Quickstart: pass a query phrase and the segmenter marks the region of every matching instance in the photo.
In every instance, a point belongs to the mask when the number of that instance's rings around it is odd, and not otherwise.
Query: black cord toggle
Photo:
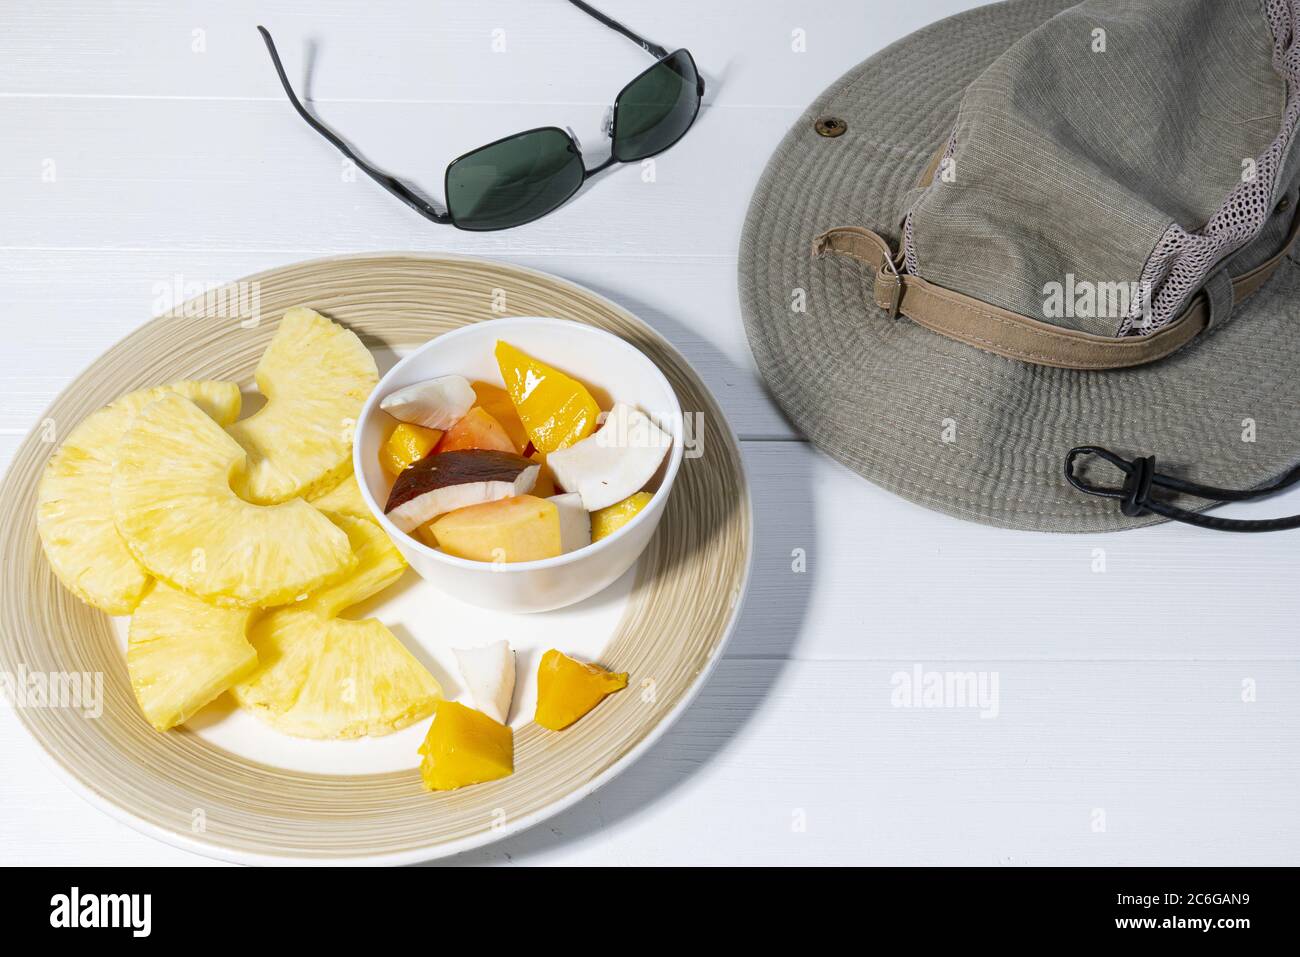
[[[1074,448],[1067,454],[1065,462],[1065,476],[1068,482],[1079,491],[1095,496],[1119,499],[1127,499],[1129,492],[1127,479],[1135,472],[1133,464],[1104,448],[1095,446],[1082,446]],[[1083,456],[1092,456],[1101,458],[1114,466],[1127,476],[1125,486],[1120,488],[1112,488],[1094,485],[1085,481],[1075,473],[1076,461]]]
[[[1182,508],[1154,497],[1155,490],[1199,498],[1213,502],[1247,501],[1273,494],[1300,482],[1300,465],[1293,468],[1276,481],[1260,488],[1245,491],[1226,489],[1192,482],[1158,473],[1154,455],[1128,460],[1100,446],[1081,446],[1070,450],[1065,459],[1064,470],[1066,480],[1077,490],[1089,495],[1117,499],[1123,514],[1131,518],[1151,514],[1199,527],[1222,531],[1245,532],[1279,531],[1300,528],[1300,515],[1262,520],[1242,520],[1222,518]],[[1099,486],[1083,480],[1076,472],[1077,461],[1085,455],[1100,458],[1117,468],[1125,477],[1120,487]]]

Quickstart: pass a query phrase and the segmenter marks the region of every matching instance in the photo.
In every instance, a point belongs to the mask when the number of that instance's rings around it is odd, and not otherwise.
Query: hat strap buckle
[[[882,260],[882,266],[876,270],[873,293],[876,304],[885,311],[889,319],[898,319],[901,314],[901,303],[904,285],[898,262],[887,254]]]
[[[1212,530],[1247,533],[1291,530],[1300,528],[1300,515],[1258,520],[1228,519],[1182,508],[1153,497],[1156,489],[1215,502],[1249,501],[1274,494],[1300,482],[1300,466],[1296,466],[1268,486],[1244,491],[1226,489],[1192,482],[1158,473],[1154,455],[1127,460],[1105,448],[1097,446],[1081,446],[1070,450],[1065,461],[1065,477],[1072,486],[1085,494],[1118,500],[1123,514],[1131,518],[1152,514],[1183,523]],[[1076,461],[1085,454],[1101,458],[1120,470],[1125,476],[1123,486],[1105,487],[1089,483],[1076,474]]]
[[[864,227],[851,226],[835,228],[822,233],[813,240],[813,256],[817,257],[830,253],[845,255],[861,262],[874,271],[873,298],[876,305],[887,313],[889,318],[896,319],[902,315],[902,302],[905,285],[902,272],[903,260],[902,252],[895,253],[888,241],[877,233]]]

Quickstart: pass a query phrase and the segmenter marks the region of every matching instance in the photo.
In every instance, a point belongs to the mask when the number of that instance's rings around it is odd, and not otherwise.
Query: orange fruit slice
[[[536,450],[545,454],[568,447],[590,435],[596,428],[599,408],[594,398],[582,383],[503,341],[497,341],[495,354],[506,389],[525,429]]]

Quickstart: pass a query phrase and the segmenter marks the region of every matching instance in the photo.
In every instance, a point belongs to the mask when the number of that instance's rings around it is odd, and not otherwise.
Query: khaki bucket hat
[[[1300,113],[1300,0],[1013,0],[958,15],[911,35],[857,66],[824,92],[786,135],[761,177],[744,226],[739,265],[742,314],[756,362],[777,402],[815,444],[866,478],[915,502],[966,519],[1009,528],[1072,532],[1115,531],[1171,518],[1239,532],[1298,527],[1300,519],[1240,523],[1203,514],[1215,502],[1258,497],[1300,479],[1300,268],[1291,256],[1300,178],[1296,131]]]

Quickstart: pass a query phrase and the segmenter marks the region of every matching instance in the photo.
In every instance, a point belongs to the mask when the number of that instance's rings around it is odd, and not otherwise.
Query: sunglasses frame
[[[690,52],[684,48],[670,51],[639,36],[580,0],[568,1],[605,25],[631,39],[657,59],[655,63],[639,73],[621,89],[615,99],[608,134],[611,144],[611,154],[606,160],[591,168],[587,168],[581,146],[570,131],[551,125],[538,127],[505,136],[462,154],[448,163],[443,176],[444,197],[448,197],[450,172],[456,164],[485,150],[515,139],[542,132],[557,131],[566,138],[582,167],[583,175],[569,194],[553,207],[529,219],[503,226],[476,227],[458,223],[448,204],[445,210],[438,209],[398,179],[369,164],[343,139],[306,109],[293,90],[269,32],[261,24],[257,28],[263,39],[281,84],[291,104],[308,125],[334,146],[363,172],[411,209],[433,222],[472,232],[489,232],[512,228],[534,222],[565,205],[591,177],[617,163],[636,162],[655,156],[677,144],[693,126],[698,117],[705,89],[705,82]],[[667,60],[681,54],[685,55],[695,73],[697,84],[695,109],[688,124],[674,140],[653,153],[631,159],[621,159],[616,152],[618,115],[620,103],[628,89]]]
[[[682,48],[666,54],[627,83],[615,98],[608,136],[611,142],[611,154],[605,161],[591,168],[587,168],[581,145],[570,131],[553,125],[538,127],[505,136],[464,153],[452,160],[444,171],[444,197],[450,197],[450,180],[452,169],[456,164],[481,152],[509,141],[542,132],[557,132],[565,137],[582,165],[583,175],[572,191],[553,207],[533,218],[510,226],[480,227],[465,225],[457,221],[448,202],[446,215],[450,224],[463,231],[480,232],[494,232],[533,222],[559,209],[577,194],[589,178],[616,164],[644,161],[669,149],[682,139],[693,125],[698,116],[704,90],[704,81],[689,50]],[[655,152],[630,159],[624,159],[617,156],[615,149],[620,101],[628,89],[665,61],[684,53],[697,77],[697,94],[695,110],[688,125],[675,139]]]

